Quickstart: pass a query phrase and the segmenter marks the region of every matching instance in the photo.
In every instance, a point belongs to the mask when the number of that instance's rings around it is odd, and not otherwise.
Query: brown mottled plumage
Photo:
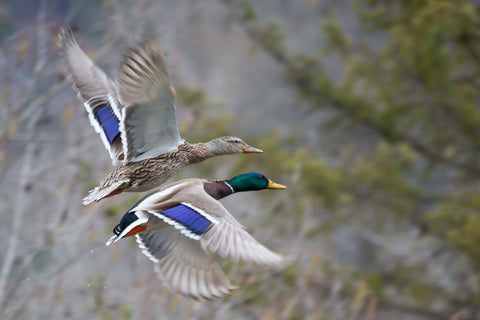
[[[72,81],[74,89],[87,110],[91,124],[99,134],[110,155],[114,167],[112,171],[83,201],[84,205],[125,191],[129,192],[146,191],[162,184],[180,169],[188,165],[197,163],[214,156],[238,153],[257,153],[262,151],[248,145],[239,138],[227,136],[215,139],[205,143],[189,144],[180,137],[175,116],[175,92],[170,85],[169,76],[159,47],[153,38],[144,38],[135,49],[131,49],[128,55],[124,55],[118,72],[116,81],[112,81],[80,48],[70,32],[63,31],[60,36],[61,40],[60,53],[65,63],[68,74]]]
[[[223,154],[230,154],[240,152],[253,152],[248,150],[258,150],[251,147],[246,144],[239,138],[227,136],[215,139],[209,142],[205,143],[190,144],[185,142],[179,146],[177,150],[161,154],[156,157],[137,162],[130,162],[125,165],[121,164],[116,165],[109,175],[94,189],[90,193],[84,200],[85,205],[122,192],[141,192],[149,190],[164,183],[182,168],[188,165],[198,163],[215,156]]]

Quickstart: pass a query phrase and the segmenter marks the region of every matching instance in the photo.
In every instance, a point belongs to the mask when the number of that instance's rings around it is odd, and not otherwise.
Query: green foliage
[[[328,150],[320,151],[304,144],[302,133],[282,136],[274,130],[247,142],[264,150],[263,154],[205,161],[195,167],[196,174],[208,176],[216,174],[220,166],[226,167],[231,176],[248,171],[260,171],[273,180],[288,186],[287,192],[277,195],[264,195],[270,211],[261,213],[255,223],[266,231],[274,229],[281,234],[295,233],[305,243],[323,241],[340,226],[374,225],[373,229],[388,226],[418,228],[443,242],[445,248],[458,250],[473,266],[480,267],[480,217],[480,202],[476,188],[480,174],[480,133],[479,84],[477,79],[480,74],[480,41],[479,13],[474,5],[466,1],[359,1],[357,5],[361,36],[350,36],[334,12],[319,22],[319,34],[325,45],[314,54],[289,55],[284,44],[287,35],[279,24],[269,22],[258,25],[261,18],[248,2],[240,2],[235,8],[249,35],[256,44],[284,67],[284,79],[310,107],[309,112],[333,111],[334,117],[317,128],[322,135],[344,136],[331,142]],[[473,293],[459,299],[422,276],[428,269],[414,264],[398,264],[388,270],[364,270],[360,267],[340,265],[334,261],[323,260],[314,254],[303,257],[305,265],[295,263],[263,283],[252,275],[239,293],[240,302],[231,297],[232,309],[241,306],[256,310],[274,304],[282,306],[274,309],[264,309],[263,318],[307,318],[300,286],[310,286],[314,296],[319,290],[319,273],[328,278],[342,278],[339,295],[352,299],[348,310],[355,313],[370,294],[384,302],[412,303],[429,311],[438,300],[452,310],[464,305],[476,308],[480,299]],[[192,115],[181,128],[182,134],[188,141],[197,142],[237,132],[234,116],[224,112],[221,105],[212,106],[202,90],[178,87],[176,100]],[[326,64],[332,58],[340,60],[340,71],[334,77]],[[91,167],[85,165],[81,179],[86,184],[91,184]],[[314,313],[320,318],[330,316],[331,309],[320,310],[317,305]],[[236,264],[225,264],[225,270],[235,272]],[[128,309],[123,311],[127,319],[131,313]],[[117,207],[109,215],[117,214]]]
[[[374,309],[420,310],[418,318],[477,318],[480,304],[480,277],[476,271],[480,266],[480,199],[478,192],[480,173],[480,7],[473,2],[462,0],[354,0],[358,20],[345,22],[341,13],[332,12],[322,1],[309,1],[312,10],[330,10],[310,30],[317,30],[321,46],[308,54],[300,47],[290,54],[291,37],[304,36],[292,33],[282,19],[268,21],[255,9],[258,3],[253,1],[232,2],[232,15],[243,26],[255,49],[264,51],[284,70],[283,79],[298,96],[295,112],[303,112],[297,105],[308,106],[308,114],[320,119],[314,133],[303,133],[303,124],[262,132],[257,139],[248,138],[248,143],[265,151],[261,154],[214,158],[181,171],[175,178],[233,176],[243,172],[260,171],[276,182],[287,185],[287,190],[259,193],[254,213],[249,205],[231,210],[260,241],[275,250],[299,255],[299,259],[283,270],[260,271],[235,262],[222,261],[221,266],[227,273],[239,273],[240,289],[217,305],[200,302],[188,311],[201,318],[219,318],[211,310],[218,309],[236,318],[289,319],[336,319],[339,312],[349,319],[373,319],[382,317]],[[176,97],[185,121],[180,122],[182,137],[191,142],[205,141],[223,135],[249,136],[235,124],[242,114],[228,114],[220,104],[212,104],[203,90],[179,86]],[[143,317],[138,309],[178,314],[184,305],[178,297],[171,299],[158,295],[160,285],[153,281],[136,304],[109,302],[117,296],[105,292],[104,270],[95,270],[87,285],[78,289],[91,299],[86,309],[102,319]],[[86,226],[89,218],[96,222],[98,218],[69,211],[68,203],[60,207],[51,206],[52,221],[36,214],[24,215],[24,232],[18,239],[33,237],[34,241],[14,259],[13,267],[18,270],[29,264],[43,269],[50,260],[57,263],[47,251],[38,251],[30,262],[28,251],[39,243],[50,228],[67,233],[74,229],[93,234]],[[125,194],[120,198],[104,200],[103,220],[108,235],[121,216],[141,195]],[[25,133],[19,124],[31,100],[14,99],[16,93],[9,88],[5,93],[6,102],[17,100],[21,103],[12,114],[6,133],[9,139]],[[99,183],[92,161],[81,158],[75,182],[84,187],[84,194]],[[15,46],[21,67],[30,55],[42,57],[42,40],[27,37],[23,44]],[[48,113],[63,115],[64,130],[71,130],[72,108],[58,113],[53,102],[39,122],[48,122]],[[42,291],[55,283],[62,287],[71,273],[60,269],[59,278],[43,277]],[[66,238],[65,247],[78,242],[75,233],[49,243],[52,247]],[[29,300],[40,306],[42,299],[11,295],[9,302]],[[122,21],[119,33],[124,34],[133,24],[113,17],[107,21]],[[53,192],[62,180],[32,190]],[[138,281],[138,273],[128,272],[120,281]],[[342,229],[354,230],[339,242],[336,237]],[[14,76],[6,75],[10,82],[21,82],[23,71]],[[448,257],[451,269],[434,264]],[[140,294],[132,284],[124,297]],[[133,272],[142,259],[128,261]],[[44,140],[32,141],[51,153]],[[155,274],[148,274],[138,268],[147,283]],[[98,8],[94,6],[76,20],[87,17]],[[117,272],[119,264],[110,264],[107,272]],[[77,262],[84,258],[72,252],[68,255]],[[240,214],[247,212],[256,218],[243,220]],[[21,32],[16,38],[44,32]],[[128,248],[140,255],[133,240]],[[457,280],[472,286],[463,291]],[[66,211],[65,217],[55,218],[57,212]],[[9,223],[17,208],[5,218]],[[458,277],[459,266],[468,265]],[[424,240],[433,244],[425,251]],[[397,253],[405,249],[406,242],[412,251]],[[43,68],[59,72],[46,63]],[[130,30],[144,30],[149,28],[137,27]],[[367,231],[356,237],[357,230]],[[44,179],[40,173],[34,180]]]
[[[267,25],[262,31],[259,36],[259,39],[262,43],[265,48],[274,54],[280,55],[284,50],[282,46],[284,37],[278,25],[272,23]]]
[[[255,10],[246,2],[241,2],[237,4],[238,8],[239,14],[243,22],[251,22],[256,20],[257,18],[257,16]]]
[[[449,243],[461,249],[468,255],[473,258],[476,263],[479,263],[480,251],[478,244],[480,240],[480,235],[478,231],[480,227],[480,218],[478,214],[480,211],[480,202],[477,194],[469,194],[442,200],[432,211],[427,214],[425,219],[433,229],[436,232],[446,238]]]
[[[323,51],[324,54],[328,54],[332,52],[340,52],[344,57],[348,56],[349,49],[351,46],[351,41],[346,34],[342,31],[340,26],[335,15],[332,15],[327,18],[321,21],[321,32],[325,35],[326,45]]]
[[[201,109],[205,109],[209,106],[206,102],[205,93],[203,90],[189,88],[182,86],[176,88],[176,95],[182,105],[189,106],[195,106]]]
[[[255,24],[259,19],[248,4],[242,3],[242,16],[249,35],[285,69],[285,79],[310,106],[310,112],[333,110],[335,115],[329,123],[320,125],[318,129],[324,135],[344,133],[348,138],[341,142],[333,141],[332,153],[321,153],[302,144],[301,138],[290,144],[291,150],[285,151],[286,143],[273,134],[254,143],[266,151],[256,164],[269,174],[293,177],[288,185],[294,205],[295,219],[307,219],[306,212],[318,206],[332,214],[327,220],[311,220],[303,237],[313,239],[338,223],[360,224],[362,217],[374,213],[379,221],[395,221],[401,226],[419,227],[427,235],[432,235],[443,241],[444,249],[456,248],[473,266],[480,267],[480,229],[478,183],[480,176],[480,93],[478,79],[480,75],[480,12],[478,6],[466,0],[442,1],[414,0],[356,1],[356,12],[359,18],[359,35],[350,36],[334,12],[321,21],[319,31],[325,46],[313,55],[289,55],[283,44],[284,37],[279,25],[267,24],[267,28]],[[399,265],[393,272],[358,274],[365,279],[367,288],[383,301],[389,299],[385,285],[395,286],[406,299],[427,308],[438,299],[447,299],[453,308],[458,307],[457,300],[426,279],[419,280],[418,275],[426,271],[417,266]],[[340,59],[342,73],[335,79],[325,64],[332,59]],[[472,294],[462,302],[472,308],[478,307],[478,297]],[[250,166],[248,159],[239,159],[232,171]],[[353,281],[345,283],[345,294],[355,295]],[[355,212],[355,219],[349,220],[351,212]]]

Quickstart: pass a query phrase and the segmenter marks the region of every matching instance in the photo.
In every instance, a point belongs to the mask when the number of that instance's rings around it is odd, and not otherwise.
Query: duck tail
[[[86,206],[91,203],[94,202],[98,201],[105,197],[100,195],[100,191],[101,191],[99,187],[95,187],[94,189],[90,190],[88,195],[87,196],[83,198],[82,203],[85,207]]]
[[[91,190],[88,195],[84,198],[82,202],[84,206],[86,206],[91,203],[93,202],[97,202],[103,199],[114,195],[123,192],[126,187],[127,183],[127,181],[116,181],[116,182],[108,186],[104,187],[100,187],[98,186]]]

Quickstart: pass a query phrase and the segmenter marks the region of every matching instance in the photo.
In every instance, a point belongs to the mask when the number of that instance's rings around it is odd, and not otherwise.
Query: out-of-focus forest
[[[157,1],[149,0],[97,1],[23,0],[0,2],[0,268],[0,319],[413,319],[480,319],[480,5],[478,1],[450,0],[361,0],[357,1],[313,0],[254,1],[202,0]],[[173,179],[196,177],[224,179],[246,171],[260,171],[273,180],[288,186],[288,190],[238,194],[221,201],[254,237],[277,252],[297,255],[296,262],[279,272],[253,265],[222,261],[222,267],[239,287],[223,301],[191,301],[168,292],[156,277],[151,263],[129,238],[105,248],[116,222],[142,195],[125,193],[83,208],[80,200],[111,170],[110,158],[71,88],[57,54],[57,33],[62,26],[70,26],[81,47],[113,78],[121,56],[145,33],[158,33],[177,94],[177,117],[182,135],[188,142],[200,142],[222,135],[235,135],[264,150],[263,154],[218,157],[185,169]]]

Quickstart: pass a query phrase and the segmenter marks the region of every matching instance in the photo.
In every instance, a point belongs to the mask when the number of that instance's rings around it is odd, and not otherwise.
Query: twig
[[[12,215],[12,225],[9,236],[7,248],[0,273],[0,312],[4,306],[4,300],[7,281],[15,258],[22,224],[22,219],[28,198],[30,173],[32,168],[33,158],[35,147],[34,142],[27,145],[23,158],[23,162],[17,187],[15,203]],[[33,137],[37,121],[41,113],[37,113],[29,122],[27,128]]]

